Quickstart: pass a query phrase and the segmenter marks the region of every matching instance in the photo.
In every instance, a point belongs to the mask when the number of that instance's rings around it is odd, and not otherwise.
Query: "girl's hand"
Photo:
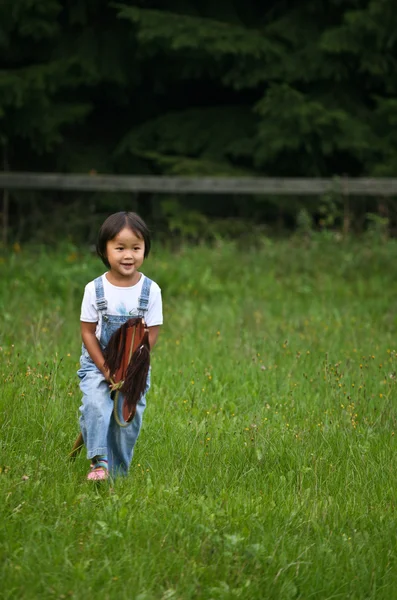
[[[111,374],[110,373],[109,369],[104,368],[103,367],[102,372],[105,378],[105,380],[109,382]]]

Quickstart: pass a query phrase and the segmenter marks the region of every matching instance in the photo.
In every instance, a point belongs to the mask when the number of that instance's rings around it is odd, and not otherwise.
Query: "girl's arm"
[[[156,325],[148,328],[149,330],[149,341],[150,349],[152,350],[155,345],[157,341],[160,329],[160,325]]]
[[[97,367],[103,374],[106,380],[109,380],[110,374],[109,370],[105,368],[104,364],[105,360],[103,355],[102,350],[98,341],[95,334],[97,324],[89,322],[81,322],[81,334],[83,342],[90,356],[94,363]]]

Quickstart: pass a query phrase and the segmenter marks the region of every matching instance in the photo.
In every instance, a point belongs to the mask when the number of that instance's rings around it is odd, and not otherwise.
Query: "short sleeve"
[[[161,290],[159,286],[154,282],[152,282],[150,292],[148,310],[145,318],[147,326],[154,326],[163,324],[162,299]]]
[[[82,302],[81,309],[80,321],[94,323],[98,322],[98,312],[96,307],[95,290],[93,282],[86,285]]]

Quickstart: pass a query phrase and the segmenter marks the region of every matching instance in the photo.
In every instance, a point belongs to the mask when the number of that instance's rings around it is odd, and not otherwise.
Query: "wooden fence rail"
[[[124,192],[139,192],[209,194],[250,194],[273,195],[321,195],[330,191],[345,196],[367,196],[386,197],[397,196],[397,178],[279,178],[253,178],[150,176],[108,175],[90,174],[84,175],[76,174],[13,172],[0,172],[0,189],[9,190],[45,190],[99,192],[103,191]]]

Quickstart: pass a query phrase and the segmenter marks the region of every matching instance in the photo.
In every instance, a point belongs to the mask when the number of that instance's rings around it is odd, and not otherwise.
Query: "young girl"
[[[150,370],[146,383],[146,388],[137,405],[134,419],[125,427],[120,427],[115,421],[109,380],[110,374],[106,366],[103,352],[113,332],[129,319],[135,316],[143,316],[149,329],[149,343],[151,350],[157,341],[160,326],[163,322],[161,290],[158,285],[138,270],[149,253],[151,242],[147,226],[137,214],[130,212],[118,212],[108,217],[100,228],[97,244],[97,253],[109,270],[86,285],[81,310],[82,352],[78,374],[83,395],[80,422],[81,431],[91,464],[87,480],[105,480],[109,474],[126,474],[132,459],[133,450],[141,428],[143,415],[146,405],[146,393],[150,385]]]

